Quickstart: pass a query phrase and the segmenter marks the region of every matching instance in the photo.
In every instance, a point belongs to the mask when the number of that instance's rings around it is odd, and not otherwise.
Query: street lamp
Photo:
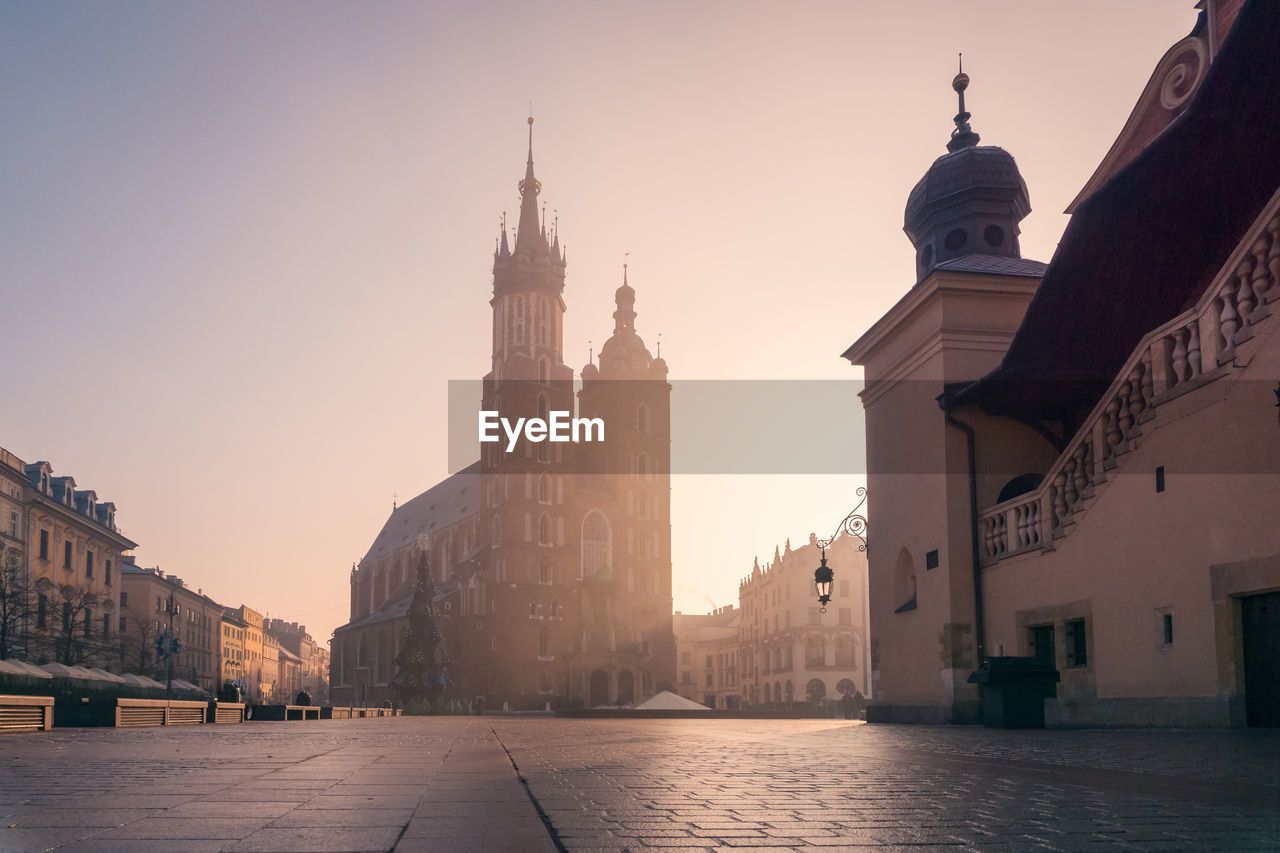
[[[814,574],[814,580],[821,613],[826,613],[826,606],[831,600],[831,596],[834,572],[826,563],[825,549],[843,532],[856,537],[861,541],[859,551],[866,552],[868,547],[865,535],[867,528],[867,519],[859,513],[866,501],[867,491],[866,487],[858,487],[855,494],[861,499],[853,510],[841,521],[833,535],[827,539],[816,541],[821,550],[821,561]]]

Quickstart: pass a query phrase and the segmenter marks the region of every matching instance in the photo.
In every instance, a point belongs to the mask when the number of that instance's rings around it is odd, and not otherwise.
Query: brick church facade
[[[336,631],[330,654],[333,704],[379,704],[394,697],[395,657],[401,643],[417,560],[425,550],[437,588],[435,612],[452,686],[446,694],[492,707],[535,708],[637,703],[674,681],[671,586],[669,390],[666,362],[653,356],[635,330],[635,292],[624,277],[615,295],[614,332],[595,359],[582,369],[576,396],[574,370],[563,361],[565,255],[555,230],[549,234],[537,210],[541,185],[533,173],[532,128],[519,220],[512,246],[504,224],[494,256],[491,370],[483,379],[481,408],[512,420],[564,411],[605,421],[605,442],[590,444],[521,441],[508,453],[506,441],[482,444],[481,459],[395,509],[350,577],[350,620]]]

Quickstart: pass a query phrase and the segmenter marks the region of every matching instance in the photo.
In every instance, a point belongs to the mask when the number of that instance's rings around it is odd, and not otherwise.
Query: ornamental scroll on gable
[[[1211,61],[1209,44],[1202,32],[1204,26],[1197,26],[1196,31],[1169,49],[1159,63],[1121,132],[1100,164],[1084,187],[1066,209],[1065,213],[1071,213],[1141,152],[1186,110],[1203,80]]]

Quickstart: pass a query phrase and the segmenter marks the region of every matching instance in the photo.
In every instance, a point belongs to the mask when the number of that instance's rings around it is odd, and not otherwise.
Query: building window
[[[104,642],[109,640],[110,624],[110,614],[104,614],[102,622],[102,638]]]
[[[713,687],[713,673],[708,672],[705,677],[705,683],[706,687]]]
[[[121,607],[128,607],[128,596],[126,591],[122,591],[120,594],[120,603]]]
[[[109,559],[105,561],[104,578],[105,584],[108,586],[112,585],[112,561]]]
[[[551,584],[549,563],[546,558],[542,558],[539,567],[539,584]]]
[[[127,623],[126,621],[127,617],[121,614],[118,621],[118,632],[123,635],[126,631],[126,627]]]
[[[1030,652],[1031,656],[1052,667],[1056,666],[1054,629],[1054,625],[1042,625],[1029,627]]]
[[[1066,666],[1071,667],[1086,667],[1088,663],[1086,634],[1085,629],[1085,620],[1073,620],[1065,622],[1065,629],[1067,645],[1066,649],[1067,655]]]
[[[851,608],[839,608],[838,615],[838,624],[846,626],[852,624],[851,615]]]
[[[19,538],[19,518],[18,513],[15,511],[10,513],[10,536],[16,539]]]
[[[49,559],[49,546],[50,540],[49,535],[49,531],[45,529],[41,529],[40,533],[39,556],[40,559],[46,561]]]
[[[85,558],[85,574],[86,578],[93,578],[94,562],[94,555],[92,551],[86,551]]]
[[[68,570],[72,569],[73,546],[71,541],[67,540],[64,543],[64,553],[63,568]]]
[[[1167,646],[1172,646],[1174,641],[1173,626],[1173,616],[1171,612],[1163,612],[1161,615],[1162,645]]]
[[[525,343],[525,301],[523,297],[517,298],[516,307],[515,336],[515,342],[518,346]]]

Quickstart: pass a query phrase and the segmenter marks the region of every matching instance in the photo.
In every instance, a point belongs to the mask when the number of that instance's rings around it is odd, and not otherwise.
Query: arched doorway
[[[811,679],[806,686],[806,694],[808,701],[815,703],[821,702],[826,697],[826,687],[823,681],[819,679]]]
[[[619,675],[619,681],[618,696],[619,704],[631,704],[635,702],[634,676],[631,670],[623,670]]]
[[[605,671],[597,669],[590,674],[589,707],[594,707],[609,703],[609,677]]]

